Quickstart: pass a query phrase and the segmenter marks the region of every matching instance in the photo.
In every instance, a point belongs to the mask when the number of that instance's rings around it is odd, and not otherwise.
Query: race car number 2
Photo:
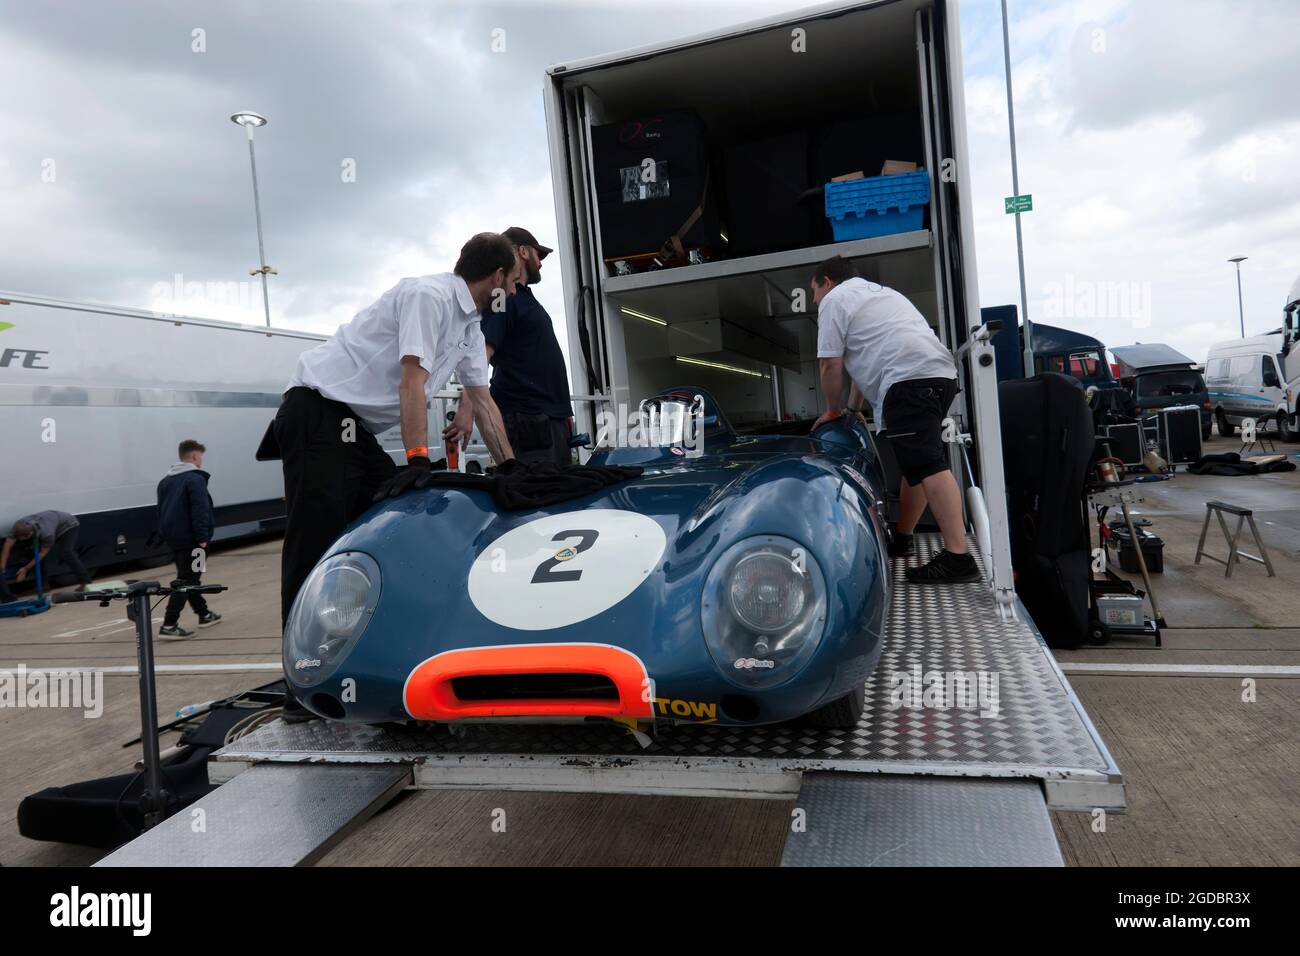
[[[662,528],[648,516],[616,509],[598,509],[578,513],[545,516],[515,527],[486,546],[476,559],[469,573],[468,594],[478,611],[497,624],[523,630],[547,630],[575,624],[602,613],[632,593],[659,565],[668,542]]]
[[[532,583],[554,583],[580,580],[582,572],[578,570],[563,571],[557,570],[563,562],[570,561],[579,554],[591,548],[599,536],[599,532],[591,529],[561,531],[552,537],[552,541],[560,541],[572,538],[581,539],[576,546],[562,548],[538,566],[532,577]]]

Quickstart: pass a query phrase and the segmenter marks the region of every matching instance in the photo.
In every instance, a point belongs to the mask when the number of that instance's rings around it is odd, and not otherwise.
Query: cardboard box
[[[890,175],[913,172],[917,171],[918,165],[913,162],[894,160],[887,160],[883,163],[880,175]]]

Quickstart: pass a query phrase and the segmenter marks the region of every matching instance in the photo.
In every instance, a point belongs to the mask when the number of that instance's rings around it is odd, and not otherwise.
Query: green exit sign
[[[1010,214],[1027,212],[1032,210],[1032,194],[1026,194],[1024,195],[1014,196],[1005,198],[1005,213]]]

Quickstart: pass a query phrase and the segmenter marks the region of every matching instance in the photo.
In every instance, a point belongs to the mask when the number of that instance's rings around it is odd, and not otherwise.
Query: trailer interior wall
[[[553,69],[548,101],[559,224],[569,299],[578,302],[580,285],[597,293],[571,315],[571,340],[577,340],[577,322],[590,320],[593,359],[615,402],[630,406],[665,386],[688,383],[711,389],[734,422],[743,423],[786,416],[813,417],[825,407],[817,382],[816,331],[808,281],[813,265],[827,254],[841,253],[852,259],[861,274],[905,293],[937,330],[941,325],[939,243],[934,230],[771,256],[759,256],[611,279],[599,248],[598,212],[593,198],[589,127],[682,107],[698,112],[707,129],[713,169],[720,169],[727,145],[882,112],[923,111],[926,66],[918,54],[918,11],[930,11],[929,0],[896,0],[884,3],[843,6],[652,51]],[[795,345],[795,361],[781,365],[744,350],[700,355],[711,366],[688,361],[692,356],[672,347],[671,327],[718,318],[756,335]],[[802,30],[806,53],[792,50],[794,28]],[[798,289],[807,297],[802,312],[797,309]]]

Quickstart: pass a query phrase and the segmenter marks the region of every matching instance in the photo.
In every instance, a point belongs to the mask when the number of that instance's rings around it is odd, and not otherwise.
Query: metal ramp
[[[792,828],[785,845],[781,866],[913,866],[1064,866],[1041,789],[1035,781],[1006,779],[920,778],[820,772],[806,775],[797,802],[803,829]]]
[[[1061,865],[1048,810],[1124,811],[1126,798],[1119,770],[1023,609],[1018,620],[1004,621],[986,585],[912,586],[896,573],[885,649],[868,686],[864,717],[853,730],[815,730],[785,726],[736,728],[684,725],[667,728],[645,749],[631,736],[603,723],[579,726],[471,724],[453,736],[445,728],[354,726],[321,721],[290,725],[275,721],[213,754],[208,771],[221,796],[254,768],[259,783],[247,794],[268,818],[267,799],[286,807],[274,783],[311,769],[322,782],[291,785],[305,799],[348,778],[319,771],[388,767],[417,788],[603,792],[786,799],[805,812],[807,829],[789,834],[784,861],[787,865],[882,864]],[[178,865],[197,862],[189,840],[175,841],[161,831],[177,831],[175,818],[104,860],[103,865],[128,865],[145,853],[148,860]],[[908,686],[923,693],[939,676],[984,675],[986,689],[997,689],[980,700],[900,701]],[[937,536],[917,536],[919,563],[938,547]]]
[[[98,862],[96,866],[286,866],[309,865],[345,836],[357,828],[410,784],[410,768],[400,765],[315,765],[291,769],[271,766],[255,767]]]

